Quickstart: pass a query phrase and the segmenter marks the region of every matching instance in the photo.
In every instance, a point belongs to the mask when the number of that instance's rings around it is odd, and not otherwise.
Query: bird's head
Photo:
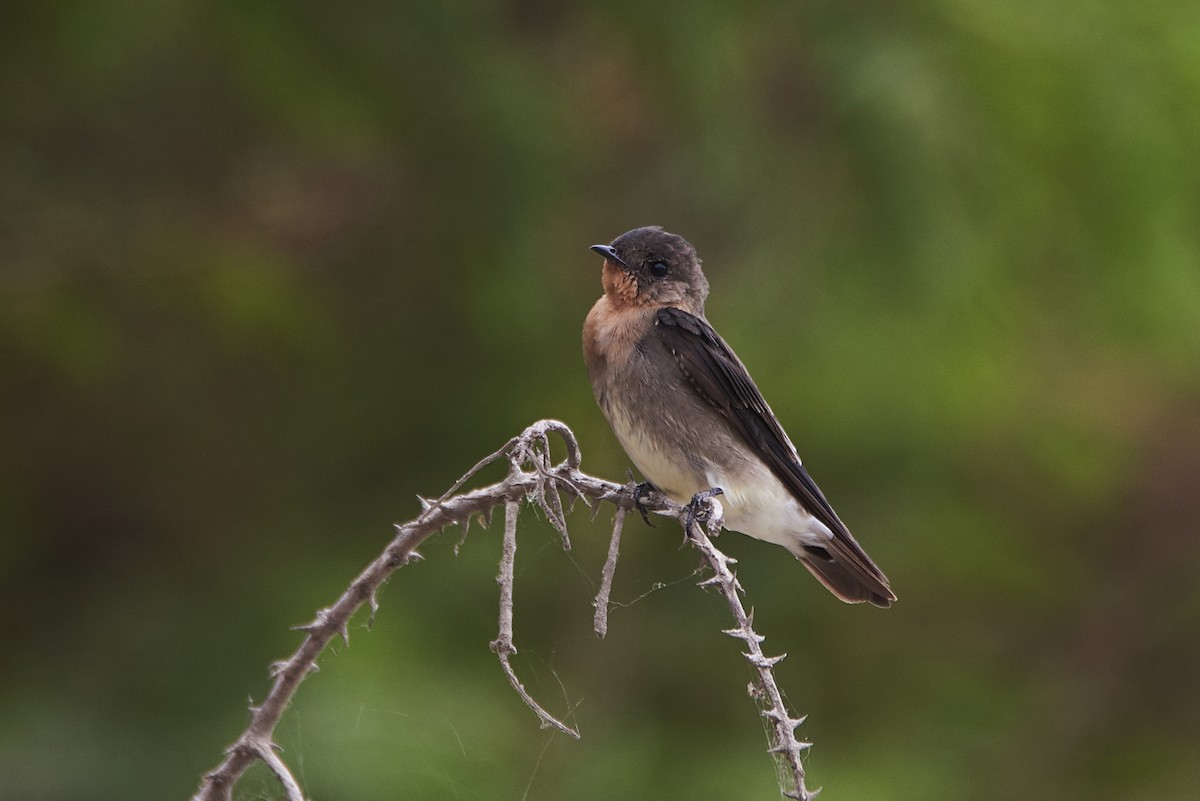
[[[631,230],[619,236],[608,245],[595,245],[590,248],[604,257],[603,278],[604,289],[611,302],[619,308],[638,306],[657,307],[674,306],[701,316],[708,291],[708,283],[701,269],[701,263],[693,246],[680,236],[666,231],[656,225]]]

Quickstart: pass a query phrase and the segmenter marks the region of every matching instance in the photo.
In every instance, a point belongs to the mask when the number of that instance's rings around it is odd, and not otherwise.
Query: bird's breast
[[[608,405],[604,411],[616,436],[622,447],[646,480],[677,502],[684,503],[695,493],[704,489],[702,475],[694,461],[678,446],[678,440],[670,435],[670,423],[661,419],[647,420],[647,414],[639,408],[633,408],[619,392],[608,395]]]
[[[614,308],[605,296],[596,303],[584,326],[584,353],[596,400],[625,452],[643,477],[677,503],[686,503],[697,493],[717,486],[722,489],[727,528],[794,549],[798,533],[810,531],[813,520],[760,457],[737,435],[728,421],[694,389],[670,349],[656,335],[653,315],[639,310]]]

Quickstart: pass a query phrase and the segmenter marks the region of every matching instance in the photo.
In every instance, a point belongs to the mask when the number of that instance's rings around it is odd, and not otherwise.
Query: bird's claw
[[[648,511],[642,501],[657,489],[649,481],[643,481],[635,486],[633,493],[633,503],[634,507],[640,514],[647,526],[651,527],[655,527],[649,518]]]
[[[706,522],[711,512],[711,506],[706,502],[710,499],[724,494],[724,490],[719,487],[714,487],[695,494],[685,507],[687,513],[685,520],[685,542],[692,537],[693,528],[697,522]]]

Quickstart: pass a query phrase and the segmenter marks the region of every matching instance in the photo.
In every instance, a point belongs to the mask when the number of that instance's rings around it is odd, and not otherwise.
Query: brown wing
[[[804,507],[833,533],[828,555],[817,548],[811,549],[806,563],[830,589],[847,600],[869,600],[877,605],[886,606],[895,598],[884,575],[860,547],[805,469],[782,428],[744,366],[732,350],[703,319],[673,307],[664,307],[657,312],[658,332],[697,392],[725,418]],[[857,593],[853,585],[860,585]]]

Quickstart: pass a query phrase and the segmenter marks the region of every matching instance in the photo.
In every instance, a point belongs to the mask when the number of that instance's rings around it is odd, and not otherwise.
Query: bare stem
[[[600,588],[595,599],[594,630],[598,637],[604,638],[607,632],[608,624],[609,601],[617,563],[624,521],[627,511],[624,507],[618,506],[615,514],[611,539],[605,563],[603,568]]]
[[[298,782],[280,757],[273,739],[275,729],[303,679],[317,668],[317,658],[335,636],[349,644],[349,619],[366,604],[374,618],[377,591],[395,570],[419,558],[417,546],[449,525],[467,526],[475,515],[487,519],[501,503],[505,508],[504,544],[498,579],[501,589],[498,638],[492,643],[508,681],[543,724],[578,738],[578,732],[549,714],[532,699],[516,676],[509,659],[516,651],[513,641],[513,578],[518,514],[523,500],[537,506],[558,531],[566,549],[570,546],[560,491],[589,505],[608,501],[616,506],[613,533],[596,604],[595,630],[603,637],[624,518],[635,503],[634,487],[611,482],[580,472],[580,451],[572,431],[562,422],[542,419],[477,464],[434,502],[422,500],[423,512],[413,520],[396,526],[396,536],[333,604],[318,611],[311,622],[295,627],[306,634],[294,654],[270,667],[273,684],[260,705],[251,707],[250,723],[228,750],[220,764],[204,777],[192,801],[230,801],[233,787],[254,761],[262,760],[280,783],[288,801],[305,801]],[[816,795],[804,789],[800,752],[809,746],[796,740],[793,731],[802,719],[789,718],[770,668],[781,657],[767,658],[758,646],[762,638],[754,633],[738,595],[739,588],[724,556],[697,527],[692,541],[714,569],[714,579],[728,599],[738,626],[727,632],[748,642],[747,658],[758,672],[757,696],[776,733],[772,749],[789,767],[788,787],[781,778],[781,790],[790,798],[806,801]],[[506,479],[465,493],[459,490],[484,467],[505,457],[511,466]],[[647,511],[686,520],[688,511],[655,492],[636,499]],[[550,435],[559,436],[566,450],[565,459],[556,463],[551,459]],[[709,522],[719,527],[719,503],[711,502],[716,515]]]
[[[509,658],[517,652],[513,640],[513,606],[514,568],[516,548],[516,528],[519,506],[514,500],[506,503],[505,529],[499,575],[497,580],[500,585],[499,630],[498,638],[491,643],[491,649],[497,654],[503,670],[511,685],[525,703],[538,717],[543,728],[552,727],[577,739],[581,736],[577,731],[550,714],[532,698],[516,675]]]
[[[277,778],[283,787],[288,801],[306,801],[296,780],[270,743],[260,743],[255,746],[255,755],[263,761]]]
[[[810,791],[806,789],[802,753],[812,745],[797,739],[794,731],[805,721],[805,716],[794,718],[790,715],[774,676],[773,667],[787,655],[768,657],[760,646],[765,638],[753,630],[753,611],[747,613],[741,599],[742,588],[730,567],[735,561],[718,550],[693,516],[685,512],[679,517],[682,525],[692,524],[688,533],[690,542],[701,553],[714,573],[699,585],[719,587],[728,604],[737,625],[723,632],[744,642],[747,650],[742,654],[756,673],[756,683],[750,686],[751,695],[758,703],[762,715],[772,728],[772,744],[770,751],[781,764],[780,787],[783,796],[798,801],[811,801],[821,790]],[[707,517],[711,533],[719,532],[722,518],[722,508],[715,496],[704,500],[708,507]]]

